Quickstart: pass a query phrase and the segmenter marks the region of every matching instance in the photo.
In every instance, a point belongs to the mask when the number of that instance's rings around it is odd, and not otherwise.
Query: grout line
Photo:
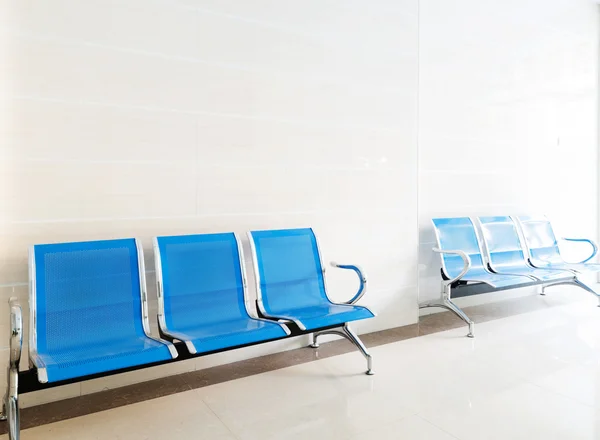
[[[449,436],[457,440],[461,440],[460,438],[447,431],[447,430],[439,426],[423,416],[419,413],[418,413],[414,415],[428,424],[438,429]]]
[[[228,63],[211,61],[193,56],[177,55],[171,55],[161,52],[110,45],[87,40],[75,40],[65,37],[53,35],[47,35],[4,27],[4,32],[18,38],[67,46],[75,46],[91,48],[161,59],[203,65],[228,70],[232,70],[277,78],[288,77],[294,80],[306,80],[321,84],[332,84],[350,89],[355,89],[359,88],[370,95],[390,94],[409,95],[409,91],[403,88],[393,87],[377,87],[372,84],[354,81],[347,81],[344,77],[312,76],[299,75],[293,72],[266,70],[248,66]]]
[[[238,113],[227,113],[202,110],[186,110],[171,108],[160,107],[149,105],[129,104],[88,100],[77,100],[52,97],[25,95],[13,95],[8,97],[17,100],[39,102],[45,102],[83,106],[84,105],[111,108],[153,112],[207,116],[265,122],[286,124],[322,128],[335,128],[339,129],[388,133],[403,134],[405,130],[381,126],[375,126],[355,124],[323,123],[316,120],[304,120],[285,118],[278,118],[268,115],[253,115]]]
[[[278,215],[279,216],[309,215],[322,214],[336,214],[355,213],[355,210],[350,209],[336,210],[331,210],[315,209],[317,210],[293,211],[263,212],[216,213],[214,214],[194,215],[168,216],[136,217],[107,217],[85,218],[60,218],[32,220],[15,220],[8,223],[13,225],[17,224],[22,225],[33,224],[56,223],[78,223],[129,221],[177,220],[194,219],[232,217],[245,216],[249,217]],[[402,213],[403,211],[396,209],[371,211],[371,214],[394,213]]]
[[[203,399],[199,394],[200,393],[195,393],[196,396],[208,409],[216,418],[227,430],[235,439],[240,440],[242,439],[229,427],[229,426],[225,421],[221,419],[221,418],[210,405],[210,404]]]

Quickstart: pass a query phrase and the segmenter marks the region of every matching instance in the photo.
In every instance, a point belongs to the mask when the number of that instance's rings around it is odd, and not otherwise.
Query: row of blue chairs
[[[8,392],[5,398],[3,414],[8,415],[11,440],[19,437],[18,402],[18,385],[37,375],[37,384],[58,385],[191,357],[303,334],[311,335],[311,347],[318,348],[317,337],[326,334],[340,335],[353,342],[367,359],[367,374],[372,374],[372,357],[347,323],[375,316],[368,308],[355,304],[366,293],[367,279],[358,266],[331,263],[336,267],[353,271],[359,277],[359,290],[347,303],[334,303],[327,295],[322,261],[316,237],[312,229],[254,231],[248,233],[253,259],[257,311],[247,289],[243,247],[235,233],[156,237],[154,241],[157,287],[159,337],[151,335],[143,251],[139,241],[130,239],[35,245],[30,249],[30,313],[29,350],[30,370],[18,372],[22,341],[22,323],[21,308],[16,299],[11,298],[11,355]],[[28,391],[37,389],[29,384]]]
[[[591,248],[591,254],[582,261],[575,263],[567,263],[561,255],[558,241],[551,223],[546,217],[523,216],[519,217],[503,216],[492,216],[473,219],[467,217],[455,218],[437,218],[432,220],[438,245],[433,250],[441,255],[442,279],[441,298],[420,304],[420,308],[431,307],[443,307],[453,312],[467,323],[469,327],[468,337],[474,337],[474,323],[452,300],[452,289],[475,283],[482,283],[494,290],[521,287],[534,284],[541,286],[540,293],[544,294],[546,287],[569,284],[577,286],[600,298],[596,291],[580,278],[583,273],[600,272],[600,264],[589,262],[597,255],[598,247],[591,239],[573,238],[563,238],[567,241],[587,243]]]

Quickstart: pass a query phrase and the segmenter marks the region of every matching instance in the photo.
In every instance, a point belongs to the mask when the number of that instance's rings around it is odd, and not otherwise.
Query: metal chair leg
[[[8,440],[19,440],[20,436],[20,421],[18,401],[18,372],[22,346],[22,311],[17,299],[13,297],[9,301],[11,311],[10,318],[11,324],[10,347],[10,356],[8,370],[8,387],[3,402],[2,419],[8,421]]]
[[[464,321],[464,322],[468,324],[469,330],[467,337],[474,338],[474,322],[454,303],[449,299],[444,299],[444,307],[451,311]]]
[[[11,387],[6,404],[5,404],[7,412],[6,412],[8,423],[8,436],[9,440],[20,440],[20,416],[19,411],[17,389],[18,371],[11,369],[10,376]]]
[[[599,301],[598,307],[600,307],[600,295],[597,291],[587,284],[576,277],[572,279],[559,281],[548,284],[544,286],[544,288],[557,286],[562,285],[575,285],[590,293],[596,297]]]
[[[355,345],[367,360],[367,367],[366,375],[373,375],[372,366],[372,357],[358,336],[350,329],[347,323],[342,326],[343,327],[325,330],[311,334],[311,343],[309,346],[314,348],[318,348],[317,338],[322,335],[334,335],[341,336],[345,338]]]
[[[311,348],[315,348],[315,349],[319,347],[319,345],[317,341],[317,336],[319,335],[315,333],[311,333],[309,336],[309,347]]]
[[[367,350],[363,343],[360,339],[350,328],[348,324],[344,324],[343,331],[345,334],[346,338],[350,341],[355,345],[356,345],[359,350],[367,360],[367,367],[366,375],[373,375],[374,373],[372,369],[372,356]]]
[[[436,307],[443,308],[453,313],[461,319],[468,324],[469,329],[467,337],[474,338],[474,328],[475,324],[458,306],[449,299],[445,298],[440,302],[434,301],[420,304],[418,308],[425,308]]]

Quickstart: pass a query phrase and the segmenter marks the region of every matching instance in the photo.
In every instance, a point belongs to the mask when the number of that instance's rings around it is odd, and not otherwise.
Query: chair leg
[[[474,338],[474,322],[454,303],[445,295],[442,300],[438,302],[438,300],[433,301],[419,304],[419,308],[425,308],[436,307],[443,308],[452,312],[466,323],[467,323],[469,329],[467,337]]]
[[[9,369],[8,382],[8,388],[3,399],[2,407],[2,411],[0,414],[0,420],[4,421],[8,421],[8,440],[20,440],[20,418],[18,402],[18,393],[17,389],[18,377],[18,370],[12,367]]]
[[[590,286],[580,280],[576,277],[574,281],[574,284],[583,289],[591,293],[597,298],[599,302],[598,307],[600,307],[600,294]]]
[[[443,307],[449,310],[455,314],[460,318],[466,323],[468,324],[469,331],[468,332],[467,337],[474,338],[474,322],[454,303],[449,299],[444,299],[444,303]]]
[[[538,289],[538,294],[543,295],[541,296],[545,296],[546,295],[545,290],[546,286],[544,285],[539,285],[537,291]]]
[[[3,402],[3,409],[0,419],[8,421],[8,440],[19,440],[20,436],[20,421],[18,401],[18,375],[22,344],[22,311],[17,299],[13,297],[9,301],[11,311],[10,318],[11,326],[10,349],[10,356],[8,370],[8,387]]]
[[[350,328],[346,322],[342,327],[325,330],[311,334],[311,343],[308,347],[318,348],[317,337],[323,335],[334,335],[341,336],[345,338],[355,345],[367,360],[367,368],[366,375],[373,375],[372,366],[372,357],[360,339]]]
[[[373,375],[374,373],[372,367],[372,356],[367,350],[363,343],[357,335],[352,331],[347,323],[343,327],[343,331],[347,339],[355,345],[367,360],[367,368],[366,375]]]
[[[562,285],[575,285],[592,294],[597,298],[599,302],[598,307],[600,307],[600,294],[594,289],[576,277],[573,279],[555,282],[544,286],[546,289],[546,287]]]
[[[319,347],[319,345],[317,341],[317,338],[318,334],[316,333],[313,333],[309,334],[309,347],[311,348],[315,348],[315,349]]]

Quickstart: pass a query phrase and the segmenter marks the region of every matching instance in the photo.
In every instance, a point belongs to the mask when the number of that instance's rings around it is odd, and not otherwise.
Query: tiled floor
[[[600,310],[591,299],[486,322],[477,326],[475,339],[466,339],[464,327],[371,348],[375,363],[376,376],[364,376],[365,360],[354,352],[146,401],[22,431],[22,440],[53,439],[262,439],[401,439],[434,440],[538,439],[549,440],[600,439]]]

